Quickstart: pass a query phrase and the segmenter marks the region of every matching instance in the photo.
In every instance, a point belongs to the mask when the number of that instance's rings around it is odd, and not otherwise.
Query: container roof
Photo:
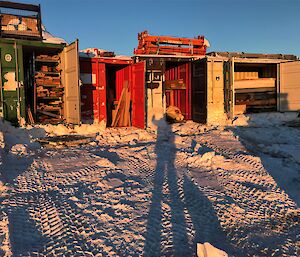
[[[231,58],[233,57],[238,58],[242,58],[261,59],[274,59],[279,60],[277,59],[288,60],[298,60],[297,56],[296,55],[286,54],[271,54],[257,53],[253,53],[235,52],[211,52],[206,54],[208,55],[206,56],[220,57]]]

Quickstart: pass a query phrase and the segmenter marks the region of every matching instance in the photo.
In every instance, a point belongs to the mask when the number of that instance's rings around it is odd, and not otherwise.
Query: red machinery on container
[[[146,61],[147,86],[148,90],[153,91],[153,82],[153,78],[159,77],[162,85],[161,89],[162,96],[165,99],[166,107],[173,106],[178,107],[186,120],[192,119],[192,96],[194,76],[193,67],[194,61],[205,56],[206,50],[209,46],[208,40],[203,36],[198,36],[195,38],[187,38],[164,36],[157,36],[149,35],[147,31],[145,31],[138,34],[138,46],[134,51],[137,60],[142,60]],[[155,76],[155,74],[160,74],[160,76]],[[150,92],[151,97],[154,92]]]
[[[138,34],[138,48],[134,50],[134,54],[138,55],[143,54],[172,55],[198,56],[202,56],[206,54],[206,49],[209,45],[208,41],[202,36],[198,36],[195,38],[185,38],[166,36],[153,36],[148,34],[148,31],[145,31]]]

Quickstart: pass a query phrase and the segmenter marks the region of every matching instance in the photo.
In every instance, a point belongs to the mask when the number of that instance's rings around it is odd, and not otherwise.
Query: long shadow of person
[[[157,137],[155,151],[157,158],[150,210],[148,216],[147,230],[145,236],[144,256],[170,256],[191,256],[191,248],[188,242],[187,231],[184,213],[184,204],[180,196],[178,185],[178,175],[175,167],[176,149],[174,141],[174,134],[172,133],[170,125],[166,123],[164,118],[157,120],[152,119],[153,124],[157,126]]]

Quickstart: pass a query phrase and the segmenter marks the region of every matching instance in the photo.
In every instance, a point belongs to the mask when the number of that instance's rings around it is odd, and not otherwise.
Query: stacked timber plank
[[[267,111],[276,110],[276,78],[259,78],[258,74],[252,73],[254,74],[235,74],[235,78],[244,78],[235,80],[234,84],[235,90],[235,114],[239,114],[244,113],[251,111],[252,112]],[[245,79],[245,75],[247,75],[247,79]]]
[[[62,121],[63,111],[63,103],[64,89],[61,83],[61,77],[59,65],[59,57],[56,55],[52,56],[46,55],[38,55],[35,61],[36,70],[35,75],[36,99],[36,116],[38,121],[42,123],[57,123]]]
[[[128,81],[125,81],[121,94],[120,98],[118,102],[117,107],[114,111],[113,109],[113,114],[112,127],[122,127],[131,126],[130,113],[130,100],[131,102],[130,92],[128,84]]]
[[[270,88],[275,88],[275,84],[276,80],[275,78],[260,78],[256,79],[252,79],[236,80],[234,85],[235,87],[235,89],[251,89]]]

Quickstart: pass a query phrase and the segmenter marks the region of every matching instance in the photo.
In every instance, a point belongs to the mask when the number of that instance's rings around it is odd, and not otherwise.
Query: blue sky
[[[22,0],[26,3],[40,3],[42,8],[42,18],[47,30],[53,34],[65,38],[69,43],[79,37],[80,48],[95,47],[114,51],[118,54],[131,55],[137,44],[137,33],[147,29],[152,35],[166,35],[186,37],[192,37],[203,34],[211,42],[211,48],[207,51],[239,51],[243,52],[296,54],[300,58],[300,0],[204,0],[113,0],[36,0],[28,1]]]

